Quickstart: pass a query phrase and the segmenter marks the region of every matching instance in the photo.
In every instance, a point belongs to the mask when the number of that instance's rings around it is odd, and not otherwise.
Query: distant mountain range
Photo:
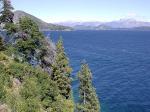
[[[72,28],[70,27],[65,26],[61,25],[51,24],[52,23],[47,23],[36,17],[23,11],[17,10],[19,11],[15,11],[14,14],[14,21],[16,24],[19,20],[19,18],[26,16],[30,18],[34,21],[36,22],[40,29],[41,30],[72,30]]]
[[[117,21],[107,22],[61,22],[56,24],[63,25],[72,27],[76,30],[113,30],[118,29],[125,30],[129,29],[128,30],[132,29],[131,30],[135,29],[138,30],[150,30],[150,22],[138,21],[134,19],[121,19]]]
[[[150,22],[138,21],[134,19],[121,19],[117,21],[105,22],[101,22],[97,21],[93,22],[61,22],[53,24],[51,23],[47,23],[36,17],[23,11],[22,11],[19,10],[14,12],[14,21],[16,24],[19,20],[19,18],[26,16],[30,18],[37,23],[41,31],[42,30],[56,30],[54,31],[61,30],[69,31],[72,30],[150,30]]]

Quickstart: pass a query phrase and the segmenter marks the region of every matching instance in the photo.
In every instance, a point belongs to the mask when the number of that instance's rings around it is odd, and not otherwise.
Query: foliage
[[[4,28],[9,36],[11,41],[9,44],[3,43],[2,37],[0,40],[0,99],[0,104],[5,104],[8,110],[15,112],[74,112],[74,104],[72,96],[71,81],[71,75],[72,69],[69,64],[69,60],[65,52],[62,39],[59,40],[56,45],[56,49],[50,45],[39,30],[38,25],[34,21],[27,17],[24,17],[19,20],[19,23],[15,24],[13,22],[13,11],[12,13],[13,8],[9,0],[2,0],[3,6],[0,18],[0,22],[4,24]],[[92,85],[91,74],[87,64],[83,64],[80,71],[78,75],[80,83],[80,101],[77,107],[79,112],[98,112],[100,107],[99,106],[99,102],[97,98],[95,90]]]
[[[11,36],[16,33],[17,33],[18,29],[16,24],[12,23],[6,23],[4,27],[4,29],[8,30],[7,31],[7,35],[11,35]]]
[[[67,100],[60,95],[59,92],[57,85],[54,81],[52,81],[48,74],[45,72],[43,72],[41,68],[32,68],[34,67],[27,65],[29,64],[25,64],[14,62],[13,60],[1,53],[0,57],[4,57],[6,58],[1,58],[0,63],[0,88],[1,86],[0,93],[0,102],[2,102],[10,107],[11,111],[18,112],[40,112],[47,111],[51,112],[50,110],[54,110],[52,112],[58,112],[58,110],[61,112],[65,112],[70,111],[68,112],[73,112],[74,108],[74,106],[72,100]]]
[[[17,41],[16,43],[16,47],[20,53],[22,53],[24,56],[24,60],[27,61],[31,61],[33,57],[38,58],[35,56],[39,53],[37,52],[40,51],[40,47],[41,48],[43,44],[42,43],[43,38],[44,38],[42,34],[40,33],[42,32],[39,32],[38,26],[30,19],[26,17],[25,17],[21,19],[20,19],[19,23],[19,27],[18,38],[16,41]]]
[[[67,100],[63,98],[61,97],[63,96],[59,96],[57,99],[57,101],[53,103],[52,107],[54,108],[49,108],[49,112],[74,112],[74,104],[72,100],[70,99],[71,100]]]
[[[4,74],[0,75],[0,89],[1,87],[0,92],[0,101],[2,101],[3,102],[5,98],[6,91],[5,90],[4,83],[5,85],[5,77],[2,75]],[[0,65],[0,70],[1,74],[3,70],[3,66],[5,65],[1,64]]]
[[[52,80],[56,82],[59,88],[60,94],[66,98],[66,99],[71,98],[71,82],[70,75],[72,70],[70,66],[69,67],[69,62],[64,50],[63,43],[61,39],[60,39],[57,44],[56,47],[56,53],[55,62],[52,66],[52,72],[51,76]]]
[[[79,104],[77,106],[78,111],[81,112],[99,112],[100,110],[99,103],[95,90],[92,85],[92,75],[91,71],[86,63],[83,63],[81,66],[81,70],[79,71],[78,76],[80,84],[79,86],[80,98]]]
[[[0,54],[0,67],[2,67],[0,75],[0,87],[2,88],[0,91],[0,102],[7,104],[11,111],[18,112],[41,112],[46,111],[59,112],[57,111],[63,112],[70,111],[68,112],[73,112],[74,110],[74,105],[72,99],[67,100],[66,98],[62,97],[62,94],[60,94],[59,88],[56,81],[52,80],[48,73],[43,71],[41,67],[45,66],[49,66],[50,68],[50,63],[45,61],[45,56],[51,55],[47,53],[47,48],[45,44],[49,45],[45,40],[36,23],[34,22],[30,19],[26,17],[22,17],[24,18],[21,18],[18,24],[15,24],[10,22],[6,22],[4,28],[7,29],[7,34],[13,39],[12,44],[7,45],[7,50]],[[33,68],[33,67],[29,65],[32,60],[36,61],[42,65],[44,66]],[[67,76],[67,72],[63,72],[65,76],[66,74]],[[67,79],[65,80],[69,79],[69,76],[64,78]],[[71,88],[68,89],[71,91]],[[8,56],[4,55],[7,54]],[[0,45],[3,46],[3,44]],[[21,59],[22,61],[19,60]],[[70,83],[69,86],[70,87]]]
[[[11,4],[10,0],[1,0],[2,4],[2,11],[0,13],[1,14],[0,19],[0,23],[13,23],[13,15],[14,17],[13,11],[12,13],[13,7],[12,8]]]
[[[4,49],[4,45],[2,37],[0,37],[0,51],[3,51]]]

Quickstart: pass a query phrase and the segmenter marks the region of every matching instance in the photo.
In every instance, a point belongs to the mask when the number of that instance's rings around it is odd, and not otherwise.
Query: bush
[[[2,53],[0,53],[0,61],[8,61],[8,57],[4,54]]]

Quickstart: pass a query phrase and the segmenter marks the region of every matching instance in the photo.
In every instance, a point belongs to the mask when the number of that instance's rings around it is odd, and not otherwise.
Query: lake
[[[150,112],[150,31],[72,31],[68,32],[62,31],[54,31],[50,32],[45,32],[46,36],[48,34],[55,43],[61,35],[63,37],[65,49],[67,54],[70,59],[71,65],[73,69],[72,77],[76,79],[76,74],[80,68],[80,64],[83,59],[87,61],[92,71],[93,75],[93,83],[96,90],[101,103],[101,108],[102,112]],[[77,91],[78,83],[74,79],[73,86],[75,99],[77,102]]]

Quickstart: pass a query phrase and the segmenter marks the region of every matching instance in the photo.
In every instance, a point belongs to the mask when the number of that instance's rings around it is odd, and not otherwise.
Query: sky
[[[150,21],[150,0],[11,0],[12,4],[16,11],[17,10],[22,10],[35,16],[47,22],[52,23],[56,22],[73,21],[101,21],[103,22],[117,20],[124,18],[133,18],[138,20],[149,21]]]

